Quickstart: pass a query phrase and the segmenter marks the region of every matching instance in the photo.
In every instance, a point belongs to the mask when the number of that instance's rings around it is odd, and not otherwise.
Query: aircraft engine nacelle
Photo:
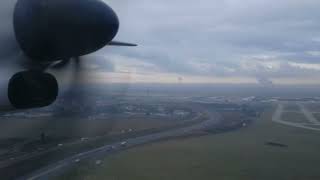
[[[100,0],[18,0],[15,7],[13,22],[16,39],[24,53],[34,60],[43,61],[57,61],[63,59],[67,59],[71,57],[76,57],[92,53],[100,49],[109,43],[117,34],[119,27],[119,20],[116,14],[107,4]]]
[[[38,71],[25,71],[14,74],[9,82],[8,89],[8,97],[10,102],[15,108],[20,109],[36,108],[43,107],[47,106],[53,103],[56,99],[58,95],[58,83],[56,79],[53,75],[46,73]]]

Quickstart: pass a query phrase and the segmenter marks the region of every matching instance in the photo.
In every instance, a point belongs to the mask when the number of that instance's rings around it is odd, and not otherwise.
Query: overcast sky
[[[100,72],[101,80],[132,82],[168,82],[175,83],[179,82],[216,83],[264,83],[299,84],[303,83],[314,84],[320,84],[320,4],[320,0],[200,0],[196,1],[172,0],[105,0],[117,13],[121,23],[120,30],[116,39],[122,41],[137,43],[139,47],[107,47],[95,54],[95,60],[86,61],[87,66]],[[4,58],[9,54],[17,54],[10,51],[17,46],[10,48],[5,39],[14,39],[13,30],[11,24],[12,13],[9,7],[13,9],[14,1],[4,1],[11,4],[0,6],[1,22],[0,30],[1,54]],[[7,52],[1,49],[7,49]]]
[[[99,52],[115,64],[114,71],[124,73],[129,72],[132,80],[138,77],[141,82],[147,79],[153,81],[178,81],[180,76],[184,81],[250,83],[264,79],[268,79],[280,83],[318,83],[320,75],[320,22],[319,0],[241,0],[201,0],[195,1],[173,0],[134,0],[127,1],[105,0],[117,12],[121,22],[120,31],[116,39],[124,41],[134,42],[140,45],[135,48],[106,48]]]

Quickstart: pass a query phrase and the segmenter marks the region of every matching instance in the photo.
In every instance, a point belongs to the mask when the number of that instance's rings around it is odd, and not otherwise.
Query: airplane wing
[[[137,44],[128,43],[116,41],[112,41],[107,45],[112,46],[137,46]]]

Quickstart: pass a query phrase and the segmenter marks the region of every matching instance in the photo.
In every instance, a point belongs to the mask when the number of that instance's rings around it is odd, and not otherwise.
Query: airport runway
[[[304,105],[300,103],[297,105],[299,106],[301,111],[305,116],[308,120],[310,122],[313,124],[318,124],[320,123],[308,109],[306,109]]]
[[[312,127],[306,125],[319,125],[319,121],[314,117],[312,113],[305,108],[304,105],[300,104],[299,103],[300,110],[305,116],[309,123],[297,123],[285,121],[281,118],[281,116],[284,110],[284,105],[280,103],[277,108],[273,115],[272,120],[273,121],[282,124],[294,127],[300,128],[317,131],[320,131],[320,128]]]
[[[187,127],[171,130],[164,132],[157,133],[135,138],[128,139],[124,141],[106,145],[89,151],[78,154],[50,165],[30,174],[30,175],[19,178],[20,179],[36,180],[37,179],[47,179],[62,172],[67,169],[76,166],[79,162],[96,158],[100,156],[104,156],[127,149],[133,147],[169,138],[182,136],[190,134],[195,131],[200,131],[204,130],[209,129],[219,123],[221,119],[220,115],[216,113],[212,112],[207,112],[210,117],[207,121],[204,121],[199,124],[194,125]]]

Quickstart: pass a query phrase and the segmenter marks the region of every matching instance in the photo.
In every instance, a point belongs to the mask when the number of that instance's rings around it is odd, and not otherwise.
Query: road
[[[34,151],[30,153],[23,153],[20,155],[16,155],[11,157],[6,160],[1,160],[0,163],[0,170],[7,167],[12,166],[12,168],[16,164],[20,162],[31,160],[34,158],[50,153],[61,150],[63,148],[70,147],[81,144],[89,142],[93,142],[100,139],[104,139],[108,137],[110,135],[102,135],[100,136],[99,136],[84,138],[79,139],[68,142],[63,142],[60,147],[59,145],[51,147],[48,148],[40,151]],[[186,121],[196,123],[203,114],[204,113],[196,113],[196,115],[191,119]],[[33,139],[25,142],[15,147],[15,149],[19,150],[25,144],[35,141],[35,139]],[[199,107],[198,112],[202,112],[202,111],[201,107],[200,109]]]
[[[124,141],[106,145],[89,151],[78,154],[60,161],[56,163],[52,164],[26,176],[19,178],[20,179],[36,180],[37,179],[47,179],[52,176],[60,173],[69,168],[73,167],[77,165],[79,161],[89,160],[102,155],[104,156],[127,149],[133,147],[169,138],[182,136],[190,134],[195,131],[200,131],[208,129],[215,126],[220,122],[221,118],[219,114],[212,112],[207,112],[210,118],[209,119],[198,124],[187,127],[181,128],[153,134],[147,135],[140,137],[127,139],[125,145],[122,145]]]

